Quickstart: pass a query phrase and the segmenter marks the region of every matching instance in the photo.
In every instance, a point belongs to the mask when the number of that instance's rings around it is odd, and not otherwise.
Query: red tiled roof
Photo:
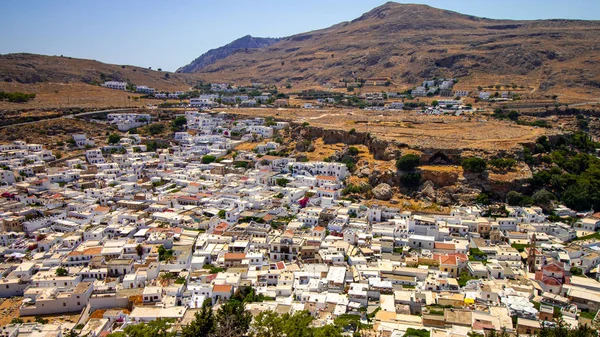
[[[441,249],[455,249],[455,245],[451,243],[434,242],[434,248]]]
[[[272,220],[275,219],[275,216],[270,214],[265,215],[262,219],[265,221],[267,221],[267,222]]]
[[[216,229],[225,229],[229,226],[226,222],[223,222],[219,223],[216,227]]]
[[[558,266],[557,265],[552,263],[552,264],[547,265],[542,267],[543,270],[546,270],[552,272],[563,272],[563,269]]]
[[[185,200],[196,201],[200,200],[196,197],[192,196],[179,196],[178,199]]]
[[[337,178],[332,176],[319,175],[315,177],[317,178],[315,179],[322,180],[337,181]]]
[[[216,292],[231,292],[232,290],[232,286],[230,285],[213,285],[213,293]]]
[[[176,234],[181,234],[182,232],[182,228],[160,228],[156,227],[158,228],[150,228],[148,231],[148,233],[157,232],[172,232]]]
[[[440,255],[438,259],[439,259],[440,266],[441,265],[456,265],[456,256],[442,255]]]
[[[227,260],[241,260],[245,258],[247,254],[243,253],[225,253],[224,255],[224,259]]]

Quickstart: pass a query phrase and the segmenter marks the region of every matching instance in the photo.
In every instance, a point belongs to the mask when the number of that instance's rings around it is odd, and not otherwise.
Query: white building
[[[111,81],[107,81],[101,86],[108,88],[118,90],[126,90],[127,84],[126,82]]]

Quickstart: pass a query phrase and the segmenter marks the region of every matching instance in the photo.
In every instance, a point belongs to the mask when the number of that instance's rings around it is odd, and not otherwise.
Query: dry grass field
[[[0,110],[44,109],[57,109],[70,107],[87,108],[128,107],[142,107],[159,104],[164,100],[154,99],[140,99],[141,95],[133,93],[105,88],[100,86],[87,84],[79,82],[69,83],[55,83],[45,82],[30,84],[24,84],[13,82],[0,82],[0,91],[13,92],[36,93],[36,98],[25,103],[13,103],[6,101],[0,101]],[[168,102],[177,102],[170,99]]]
[[[527,126],[523,126],[508,122],[491,119],[485,116],[433,116],[419,115],[413,111],[384,112],[341,109],[227,109],[223,111],[246,116],[272,116],[279,119],[300,123],[306,122],[310,125],[323,128],[349,131],[354,129],[358,132],[368,132],[381,139],[392,140],[402,143],[414,148],[431,148],[494,151],[504,149],[508,150],[520,147],[520,143],[532,142],[542,135],[552,133],[552,130]]]

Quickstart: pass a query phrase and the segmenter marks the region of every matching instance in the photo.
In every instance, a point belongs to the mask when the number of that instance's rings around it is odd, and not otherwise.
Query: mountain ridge
[[[600,89],[599,56],[600,44],[595,37],[600,33],[600,21],[556,19],[548,20],[505,20],[482,18],[422,5],[389,2],[365,13],[354,20],[342,22],[326,28],[285,37],[268,46],[231,54],[195,72],[206,81],[217,80],[236,83],[263,82],[282,84],[289,82],[299,82],[317,85],[336,82],[342,79],[377,77],[389,77],[393,82],[406,86],[412,86],[422,80],[438,76],[464,78],[471,87],[496,83],[526,82],[544,91],[564,88],[570,86],[583,90],[589,85],[594,90]]]
[[[201,55],[189,64],[179,68],[175,71],[178,73],[191,73],[199,71],[214,63],[219,60],[224,58],[240,50],[255,49],[269,46],[279,41],[281,38],[268,38],[254,37],[250,35],[246,35],[229,43],[229,44],[216,48],[212,49]]]

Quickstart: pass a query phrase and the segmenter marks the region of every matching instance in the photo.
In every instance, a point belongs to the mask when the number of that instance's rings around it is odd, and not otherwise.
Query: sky
[[[0,12],[0,54],[23,52],[51,55],[60,55],[98,60],[107,63],[131,65],[174,71],[210,49],[217,48],[245,35],[264,37],[282,37],[328,27],[343,21],[349,21],[387,1],[381,0],[265,0],[258,1],[236,0],[179,0],[175,1],[133,0],[3,0]],[[466,14],[497,19],[542,19],[555,18],[600,20],[600,0],[508,0],[498,1],[476,0],[414,0],[410,3],[421,3]]]

